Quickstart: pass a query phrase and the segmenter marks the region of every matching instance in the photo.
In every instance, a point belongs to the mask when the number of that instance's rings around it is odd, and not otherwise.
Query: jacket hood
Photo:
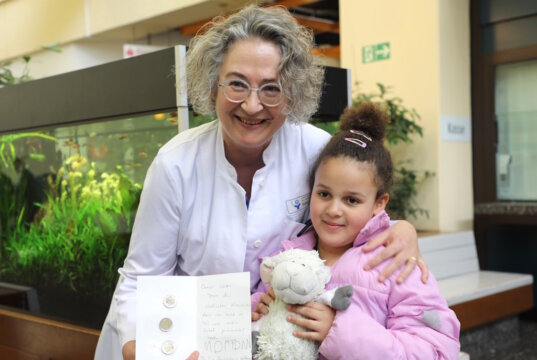
[[[370,239],[390,227],[390,219],[387,213],[383,210],[368,221],[364,227],[357,236],[353,243],[353,247],[358,247],[366,243]],[[315,231],[313,228],[299,237],[291,240],[286,240],[282,242],[283,251],[293,248],[297,248],[314,249],[316,245]]]
[[[383,210],[368,221],[364,227],[357,236],[353,243],[353,247],[358,247],[364,244],[373,237],[379,233],[389,228],[390,224],[390,219],[387,213]]]

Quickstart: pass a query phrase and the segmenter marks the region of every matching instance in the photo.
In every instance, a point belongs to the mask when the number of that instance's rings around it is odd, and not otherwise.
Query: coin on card
[[[174,344],[171,340],[167,340],[163,342],[161,346],[161,350],[164,354],[169,355],[175,352]]]
[[[170,330],[173,325],[173,323],[171,319],[169,318],[162,318],[159,323],[159,329],[164,332],[166,332]]]
[[[163,300],[164,305],[168,308],[172,308],[176,306],[176,300],[174,295],[169,294],[165,296]]]

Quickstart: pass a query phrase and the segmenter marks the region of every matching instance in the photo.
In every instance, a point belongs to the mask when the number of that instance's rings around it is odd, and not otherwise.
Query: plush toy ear
[[[260,277],[264,284],[269,285],[271,282],[272,276],[272,272],[274,268],[274,264],[271,258],[265,258],[262,263],[260,267]]]

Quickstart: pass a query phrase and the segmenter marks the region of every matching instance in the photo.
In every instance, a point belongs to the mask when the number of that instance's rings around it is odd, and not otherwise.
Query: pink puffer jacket
[[[359,248],[371,238],[389,227],[389,219],[386,213],[382,212],[370,220],[354,241],[354,247],[348,250],[331,268],[332,277],[326,288],[331,289],[351,284],[354,289],[350,307],[344,311],[338,311],[330,331],[320,347],[320,359],[457,359],[460,347],[459,341],[460,323],[440,292],[434,276],[430,275],[427,284],[423,284],[420,279],[421,273],[417,267],[403,284],[396,284],[398,271],[382,283],[377,280],[380,273],[390,260],[368,271],[363,270],[364,264],[383,248],[366,254]],[[282,250],[292,248],[311,249],[315,247],[314,231],[309,231],[301,237],[282,243]],[[254,308],[261,293],[256,293],[251,297]],[[259,291],[265,292],[261,285]]]

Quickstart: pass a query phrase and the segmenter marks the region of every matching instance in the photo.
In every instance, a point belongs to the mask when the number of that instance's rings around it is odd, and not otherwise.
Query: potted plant
[[[413,142],[412,138],[417,135],[423,137],[423,132],[422,128],[418,123],[420,117],[416,110],[407,108],[403,103],[402,99],[395,96],[390,96],[391,88],[380,83],[376,83],[378,90],[368,93],[359,92],[353,100],[352,106],[357,106],[364,102],[372,102],[380,105],[388,114],[389,122],[387,126],[386,133],[388,147],[392,149],[396,145],[402,143],[410,144]],[[395,219],[406,219],[420,215],[424,215],[428,216],[428,210],[422,208],[416,203],[415,198],[420,183],[426,179],[434,175],[432,172],[426,171],[421,172],[412,168],[412,161],[408,159],[394,164],[394,182],[391,190],[390,199],[387,210],[391,217]],[[316,125],[333,134],[338,130],[338,121],[323,123],[317,122]]]

